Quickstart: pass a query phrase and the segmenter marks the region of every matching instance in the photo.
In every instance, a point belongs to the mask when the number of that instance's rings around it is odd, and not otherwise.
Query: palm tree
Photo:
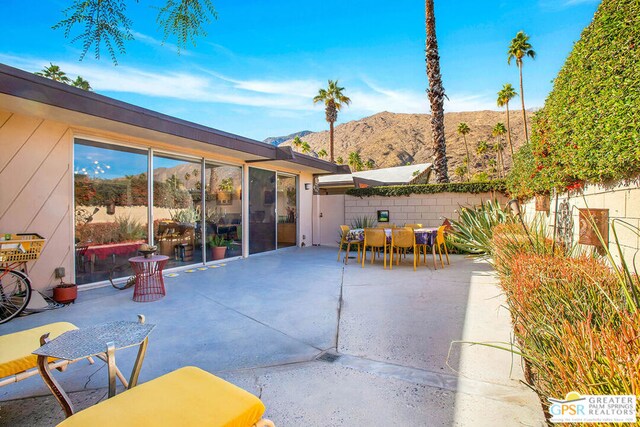
[[[508,65],[514,57],[519,70],[520,84],[520,94],[524,124],[525,138],[525,142],[528,142],[528,131],[524,98],[523,83],[522,72],[523,62],[523,58],[527,56],[534,59],[537,53],[532,49],[532,45],[528,42],[529,38],[523,31],[519,31],[511,42],[508,51]]]
[[[311,149],[310,145],[305,141],[303,141],[301,145],[301,151],[303,154],[307,154],[310,153]]]
[[[363,164],[362,160],[358,152],[350,152],[349,155],[348,163],[351,168],[355,171],[360,171],[362,170],[364,165]]]
[[[482,161],[483,167],[485,163],[485,155],[489,149],[489,145],[486,140],[482,140],[477,143],[476,150],[476,154],[480,156]]]
[[[351,102],[350,98],[343,94],[344,88],[339,86],[337,80],[335,81],[329,80],[327,89],[319,89],[318,95],[316,95],[313,99],[314,104],[322,101],[325,105],[325,117],[330,126],[330,161],[334,162],[334,124],[337,119],[338,113],[341,109],[343,105],[349,105]]]
[[[502,168],[502,172],[504,175],[504,159],[502,153],[504,148],[503,139],[504,134],[507,133],[507,129],[505,127],[503,123],[499,122],[494,127],[492,130],[492,136],[499,138],[495,145],[494,144],[494,149],[497,153],[498,161]]]
[[[61,70],[59,66],[50,63],[50,67],[45,67],[41,72],[37,72],[34,74],[41,76],[51,79],[58,82],[67,83],[67,84],[71,81],[66,75],[66,73]]]
[[[511,99],[518,95],[511,84],[508,83],[503,85],[503,88],[498,92],[497,105],[501,107],[504,106],[506,107],[506,125],[508,143],[510,147],[511,153],[513,159],[514,152],[511,138],[510,125],[509,103]]]
[[[71,85],[78,88],[88,91],[91,91],[92,89],[89,82],[80,76],[77,76],[75,80],[71,82]]]
[[[322,149],[317,152],[318,157],[323,158],[327,156],[328,154],[325,149]]]
[[[293,147],[297,149],[300,149],[303,143],[303,141],[298,137],[300,136],[296,136],[293,140],[292,143]]]
[[[340,165],[344,164],[344,160],[340,155],[338,158],[337,156],[335,163]]]
[[[368,169],[374,169],[375,167],[375,161],[373,159],[369,159],[365,164]]]
[[[463,136],[466,153],[467,173],[467,178],[470,179],[469,175],[470,163],[470,158],[469,151],[467,143],[466,136],[471,130],[467,124],[463,122],[460,122],[457,129],[458,134],[462,135]]]
[[[427,92],[429,96],[431,111],[431,125],[433,138],[434,158],[434,171],[437,183],[445,183],[449,182],[446,152],[445,130],[444,123],[444,104],[445,92],[442,83],[440,68],[434,7],[434,0],[425,0],[426,30],[426,69],[429,85]]]

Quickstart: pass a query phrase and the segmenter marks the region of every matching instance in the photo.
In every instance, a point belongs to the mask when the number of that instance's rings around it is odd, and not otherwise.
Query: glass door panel
[[[75,231],[75,262],[76,284],[84,284],[131,276],[133,273],[127,259],[136,255],[138,247],[147,240],[148,202],[148,189],[147,173],[148,161],[147,152],[111,145],[77,140],[74,145],[74,209]]]
[[[293,246],[297,245],[297,203],[296,176],[291,176],[278,174],[277,181],[277,211],[278,215],[277,234],[277,244],[278,248]]]
[[[219,165],[207,163],[205,167],[205,217],[207,244],[206,260],[209,261],[242,255],[242,168],[235,166]],[[226,249],[215,249],[217,245],[223,244]]]
[[[201,163],[196,160],[184,160],[162,155],[154,155],[153,161],[154,221],[154,244],[158,246],[158,254],[170,256],[167,268],[203,262],[201,216],[202,208],[201,193]]]
[[[275,172],[253,168],[249,168],[249,253],[252,254],[268,251],[276,249],[276,218],[275,213],[276,209],[275,205],[276,201],[276,176]]]

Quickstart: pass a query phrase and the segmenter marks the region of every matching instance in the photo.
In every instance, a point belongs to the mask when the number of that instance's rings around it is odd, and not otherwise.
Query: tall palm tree
[[[504,134],[508,132],[503,123],[499,122],[494,127],[492,130],[492,136],[499,138],[497,142],[494,146],[494,150],[495,150],[497,154],[498,162],[502,168],[502,174],[504,174],[505,167],[504,166],[504,159],[502,153],[504,148],[503,139]]]
[[[322,149],[317,152],[318,157],[323,158],[327,156],[328,154],[325,149]]]
[[[466,123],[462,122],[458,124],[457,133],[463,136],[466,153],[467,173],[467,178],[470,180],[469,172],[470,168],[470,158],[468,146],[466,138],[466,136],[471,130],[469,126]]]
[[[293,147],[297,149],[300,149],[303,143],[303,141],[298,137],[300,136],[296,136],[293,140],[292,143]]]
[[[437,183],[445,183],[449,182],[446,152],[446,147],[444,121],[444,104],[445,92],[442,83],[440,68],[434,7],[434,0],[425,0],[426,30],[426,69],[429,85],[428,89],[431,111],[431,125],[433,138],[434,158],[434,171]]]
[[[50,63],[50,66],[46,67],[40,72],[36,72],[35,74],[41,76],[51,79],[58,82],[67,83],[67,84],[71,81],[66,75],[66,73],[61,70],[59,66],[52,63]]]
[[[504,106],[506,107],[506,125],[508,143],[510,147],[512,157],[513,159],[514,152],[511,138],[510,125],[509,103],[511,99],[518,95],[511,84],[508,83],[503,85],[503,88],[498,92],[497,105],[501,107]],[[526,120],[525,123],[526,126]]]
[[[319,89],[318,95],[316,95],[313,99],[314,104],[322,101],[325,105],[325,117],[330,126],[330,161],[334,162],[334,124],[337,119],[338,113],[341,109],[343,105],[349,105],[351,102],[350,98],[343,94],[344,88],[338,85],[338,81],[328,80],[328,85],[327,89]]]
[[[484,167],[485,164],[485,155],[489,149],[489,145],[486,140],[482,140],[477,143],[476,150],[476,154],[478,154],[481,158],[481,160]]]
[[[527,56],[533,59],[535,58],[536,54],[528,40],[529,40],[529,36],[522,31],[519,31],[510,43],[508,51],[508,65],[514,57],[519,70],[520,84],[520,94],[524,124],[525,138],[525,142],[528,142],[528,131],[524,98],[523,83],[522,71],[523,63],[523,58]]]
[[[77,76],[75,80],[71,82],[71,85],[78,88],[88,91],[91,91],[92,89],[89,82],[80,76]]]

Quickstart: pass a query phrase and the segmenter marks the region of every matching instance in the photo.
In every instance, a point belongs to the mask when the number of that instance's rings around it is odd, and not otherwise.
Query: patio
[[[166,278],[167,297],[152,303],[134,303],[131,289],[126,291],[104,288],[81,292],[77,303],[65,308],[20,318],[0,326],[3,334],[55,321],[70,321],[80,327],[113,320],[134,320],[139,312],[157,326],[151,336],[140,378],[141,383],[185,365],[194,365],[220,376],[259,396],[268,408],[265,415],[279,426],[450,425],[546,425],[537,396],[519,381],[522,376],[518,358],[509,353],[480,346],[455,346],[448,357],[451,341],[509,341],[510,319],[490,265],[454,254],[450,266],[436,271],[420,266],[416,273],[408,261],[391,271],[383,270],[380,261],[363,269],[354,260],[346,266],[336,261],[336,250],[324,247],[293,248],[228,263],[224,266]],[[63,413],[38,376],[0,389],[0,425],[49,426],[62,420]],[[98,361],[93,366],[82,360],[56,376],[79,410],[104,398],[108,390],[105,364]],[[135,348],[116,352],[117,364],[126,375],[134,364]]]

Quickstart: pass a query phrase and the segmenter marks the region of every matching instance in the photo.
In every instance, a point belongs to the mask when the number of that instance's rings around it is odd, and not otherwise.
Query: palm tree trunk
[[[506,113],[507,133],[507,137],[510,149],[512,156],[512,162],[513,160],[514,152],[512,143],[510,127],[510,120],[509,105],[508,100],[505,105],[506,105]]]
[[[329,122],[330,126],[330,162],[333,163],[334,161],[334,123],[331,121]]]
[[[501,166],[502,166],[502,172],[503,176],[506,176],[505,169],[504,160],[504,156],[502,152],[502,150],[499,150]],[[512,160],[513,162],[513,159]]]
[[[525,139],[525,143],[528,143],[528,131],[526,114],[524,97],[523,86],[522,65],[521,61],[518,65],[519,65],[520,83],[520,94],[522,109],[523,119],[524,123]]]
[[[470,180],[470,157],[467,143],[466,139],[466,135],[463,134],[463,138],[465,146],[467,163],[467,178],[469,182]]]
[[[446,147],[444,123],[444,109],[443,105],[445,94],[442,84],[440,69],[438,47],[436,35],[434,4],[434,0],[425,0],[426,28],[426,68],[429,85],[428,93],[430,102],[431,112],[431,125],[433,141],[434,155],[434,171],[437,183],[445,183],[449,182],[446,152]]]

